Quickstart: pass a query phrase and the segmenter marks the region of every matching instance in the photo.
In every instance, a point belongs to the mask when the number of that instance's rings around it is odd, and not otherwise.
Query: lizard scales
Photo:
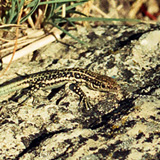
[[[119,89],[119,87],[115,80],[105,75],[101,75],[97,73],[85,69],[75,68],[69,68],[71,69],[53,70],[49,70],[31,74],[29,75],[18,77],[11,80],[0,85],[0,96],[8,94],[25,88],[28,89],[28,92],[32,93],[40,89],[46,89],[50,88],[53,89],[58,88],[64,85],[69,82],[73,83],[74,85],[73,91],[80,95],[83,100],[83,95],[85,98],[85,94],[80,88],[80,84],[82,84],[86,85],[89,89],[107,92],[117,92]]]

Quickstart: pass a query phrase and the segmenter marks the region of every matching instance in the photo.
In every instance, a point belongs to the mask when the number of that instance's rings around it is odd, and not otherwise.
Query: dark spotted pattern
[[[119,86],[117,84],[115,80],[107,76],[98,74],[85,69],[75,68],[69,68],[71,69],[53,70],[44,71],[21,77],[20,79],[16,79],[12,81],[5,85],[2,84],[0,88],[0,95],[8,94],[8,93],[22,89],[27,88],[32,91],[29,92],[33,92],[43,88],[58,88],[67,83],[68,82],[70,82],[74,84],[79,84],[74,86],[76,86],[77,90],[81,91],[78,87],[82,84],[86,85],[89,88],[93,90],[103,91],[110,92],[116,92],[119,90]],[[84,95],[84,93],[79,93],[80,94]]]

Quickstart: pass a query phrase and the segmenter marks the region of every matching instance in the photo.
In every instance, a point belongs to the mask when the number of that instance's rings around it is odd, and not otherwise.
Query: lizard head
[[[112,78],[107,76],[103,76],[101,77],[100,75],[100,82],[101,80],[100,84],[101,82],[100,89],[99,90],[103,91],[114,92],[118,92],[119,89],[120,91],[120,87],[115,80],[115,79]]]
[[[120,89],[120,87],[114,79],[110,77],[103,75],[97,75],[93,81],[90,85],[90,88],[94,90],[98,90],[104,92],[118,92]]]

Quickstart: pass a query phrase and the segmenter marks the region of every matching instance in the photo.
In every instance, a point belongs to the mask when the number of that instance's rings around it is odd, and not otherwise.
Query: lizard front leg
[[[89,110],[93,107],[92,106],[89,101],[87,97],[80,87],[78,83],[72,83],[69,87],[71,90],[80,96],[80,101],[79,105],[81,106],[85,105],[83,106],[87,109],[85,110]]]

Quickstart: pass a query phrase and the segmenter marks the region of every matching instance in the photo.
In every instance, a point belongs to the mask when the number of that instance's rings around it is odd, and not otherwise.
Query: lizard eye
[[[102,84],[102,88],[105,88],[105,84]]]

